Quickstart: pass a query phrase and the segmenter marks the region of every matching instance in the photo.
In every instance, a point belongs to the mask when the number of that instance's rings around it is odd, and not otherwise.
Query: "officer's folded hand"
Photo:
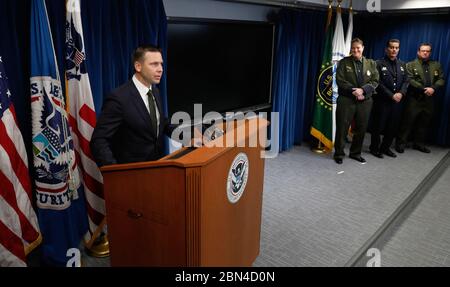
[[[364,95],[364,90],[360,88],[353,88],[352,90],[352,94],[359,99],[361,97],[359,96],[364,96],[363,93]]]
[[[400,93],[395,93],[393,96],[393,100],[398,103],[399,102],[400,102],[402,98],[402,94]]]
[[[425,95],[430,96],[432,96],[433,95],[435,91],[434,89],[430,87],[426,87],[425,89],[424,87],[424,91]]]

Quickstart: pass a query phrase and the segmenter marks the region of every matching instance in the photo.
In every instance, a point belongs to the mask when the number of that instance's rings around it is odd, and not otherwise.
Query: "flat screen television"
[[[169,19],[168,26],[167,89],[169,117],[178,111],[187,112],[193,119],[194,109],[194,104],[201,103],[203,115],[211,111],[216,111],[223,114],[230,111],[238,111],[259,110],[270,107],[271,99],[272,68],[273,60],[274,24],[255,22],[179,19]]]

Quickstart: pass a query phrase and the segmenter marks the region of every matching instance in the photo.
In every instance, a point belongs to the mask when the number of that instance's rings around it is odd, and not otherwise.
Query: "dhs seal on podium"
[[[229,201],[234,204],[234,203],[238,202],[244,191],[247,182],[249,170],[249,161],[247,155],[244,153],[239,153],[235,158],[230,168],[227,181],[227,196]]]

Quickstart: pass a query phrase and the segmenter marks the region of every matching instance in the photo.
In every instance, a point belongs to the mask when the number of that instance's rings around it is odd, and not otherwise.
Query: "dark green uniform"
[[[433,111],[433,100],[438,90],[444,86],[445,82],[443,72],[439,62],[430,60],[425,62],[420,59],[407,63],[407,70],[410,83],[407,94],[407,102],[399,132],[396,142],[397,148],[402,149],[407,142],[409,134],[412,132],[413,136],[414,144],[419,147],[423,147],[427,133],[427,129],[431,123]],[[424,88],[427,87],[434,88],[435,92],[431,97],[424,94]]]
[[[369,117],[372,106],[372,95],[378,85],[379,75],[375,61],[370,59],[363,57],[359,63],[351,55],[341,60],[338,65],[336,73],[336,80],[338,87],[338,92],[339,96],[337,100],[336,121],[335,151],[334,158],[342,158],[345,156],[344,149],[346,136],[352,120],[355,119],[355,126],[353,130],[353,138],[350,153],[351,156],[360,156],[363,142],[367,127]],[[365,100],[359,101],[352,93],[354,88],[363,88]]]

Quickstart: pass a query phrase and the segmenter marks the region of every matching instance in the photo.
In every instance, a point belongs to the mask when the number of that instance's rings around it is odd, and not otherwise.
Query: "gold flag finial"
[[[327,22],[326,29],[328,29],[328,27],[331,23],[332,15],[332,4],[333,0],[328,0],[329,4],[328,9],[328,13]]]
[[[338,0],[337,12],[340,13],[342,12],[341,7],[342,0]]]

